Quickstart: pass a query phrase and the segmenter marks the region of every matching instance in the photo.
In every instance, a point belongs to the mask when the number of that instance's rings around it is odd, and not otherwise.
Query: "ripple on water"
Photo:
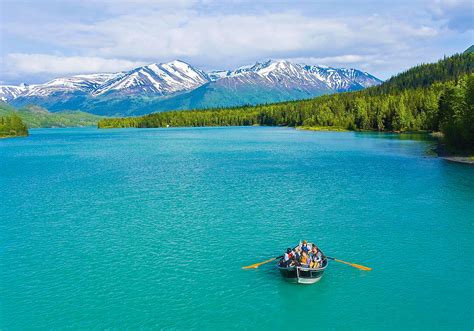
[[[472,264],[465,263],[474,252],[472,241],[474,224],[471,206],[474,196],[474,170],[423,156],[428,142],[397,139],[395,135],[381,135],[299,131],[283,128],[217,128],[157,130],[98,130],[97,129],[34,130],[28,139],[1,140],[0,187],[1,205],[0,237],[2,244],[0,259],[0,329],[57,328],[162,328],[189,329],[244,328],[248,329],[285,328],[292,325],[287,317],[310,317],[321,328],[349,328],[360,324],[369,329],[426,328],[473,329],[473,301]],[[374,267],[370,274],[332,262],[320,283],[312,286],[300,286],[284,283],[272,264],[253,270],[241,270],[242,266],[268,259],[303,238],[317,241],[326,254]],[[442,265],[450,265],[443,273],[439,271]]]

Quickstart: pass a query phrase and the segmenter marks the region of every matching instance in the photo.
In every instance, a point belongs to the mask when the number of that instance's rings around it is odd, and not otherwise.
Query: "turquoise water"
[[[426,151],[433,142],[408,140],[389,134],[310,132],[283,128],[255,128],[145,129],[140,130],[52,129],[31,130],[31,137],[0,140],[0,326],[1,330],[68,328],[260,329],[306,327],[313,329],[399,329],[403,328],[472,330],[474,326],[474,226],[474,168],[447,162],[427,155]],[[325,253],[349,261],[371,266],[374,271],[366,272],[331,262],[321,282],[309,286],[284,283],[272,264],[254,270],[241,270],[242,266],[261,261],[280,254],[286,247],[304,238],[318,243]]]

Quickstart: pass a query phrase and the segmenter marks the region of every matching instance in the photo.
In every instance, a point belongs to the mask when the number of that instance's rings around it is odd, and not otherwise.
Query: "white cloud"
[[[356,15],[352,16],[332,15],[287,9],[280,12],[265,11],[207,12],[201,8],[213,3],[217,7],[220,1],[208,0],[181,0],[176,4],[170,0],[130,2],[126,0],[108,1],[90,0],[85,4],[92,6],[103,6],[106,14],[86,21],[78,17],[68,20],[60,15],[41,24],[26,24],[21,20],[9,22],[7,34],[10,40],[20,40],[24,43],[39,44],[42,48],[29,55],[23,50],[4,55],[1,65],[0,74],[7,80],[20,74],[62,74],[86,72],[125,70],[144,63],[168,61],[179,58],[204,69],[221,69],[230,68],[268,58],[304,58],[322,64],[360,67],[368,71],[396,72],[412,63],[416,57],[427,52],[419,46],[439,37],[438,24],[432,24],[428,21],[419,21],[387,14]],[[242,2],[235,0],[231,4]]]
[[[144,64],[144,62],[123,60],[119,59],[107,59],[95,57],[69,56],[71,57],[42,54],[29,54],[16,53],[7,55],[5,62],[7,62],[9,67],[9,72],[19,74],[41,74],[45,73],[50,74],[94,73],[97,72],[114,72],[124,70],[131,69]]]
[[[435,0],[430,7],[432,14],[435,19],[443,21],[447,26],[449,28],[458,31],[463,32],[474,29],[474,2],[471,0]]]
[[[14,30],[24,38],[40,39],[47,35],[49,42],[59,47],[73,48],[81,51],[81,55],[90,56],[134,59],[158,61],[183,57],[191,60],[205,58],[215,61],[228,58],[258,58],[272,56],[287,56],[297,54],[325,56],[329,53],[342,53],[352,48],[377,49],[381,50],[385,48],[398,49],[408,48],[415,39],[434,37],[437,32],[432,27],[420,26],[382,16],[333,18],[322,18],[306,16],[298,12],[228,15],[203,15],[193,10],[183,10],[178,13],[171,11],[152,11],[144,15],[129,14],[116,16],[90,24],[72,23],[59,27],[53,24],[38,27],[33,31],[21,26]]]
[[[150,15],[146,17],[127,16],[98,23],[93,29],[113,42],[105,45],[99,49],[100,54],[107,56],[117,55],[139,57],[145,54],[152,57],[207,56],[220,57],[245,55],[251,53],[255,57],[294,52],[324,53],[325,48],[333,52],[351,47],[383,46],[397,44],[404,45],[406,38],[426,37],[435,32],[424,27],[413,27],[405,23],[380,17],[338,19],[308,17],[296,12],[279,14],[249,15],[200,16],[193,12],[178,15],[160,15]]]
[[[294,62],[308,64],[313,64],[317,65],[319,64],[331,66],[340,65],[352,65],[364,62],[368,62],[376,60],[376,57],[373,55],[365,55],[349,54],[344,55],[333,56],[323,57],[314,57],[292,58],[288,59]]]

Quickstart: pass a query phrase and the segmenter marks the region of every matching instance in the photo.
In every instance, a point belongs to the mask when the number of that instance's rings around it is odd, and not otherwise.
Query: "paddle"
[[[241,269],[246,269],[257,268],[261,265],[271,262],[275,260],[283,257],[283,255],[276,257],[266,260],[262,262],[257,263],[247,266],[245,266]]]
[[[341,263],[352,266],[353,267],[361,270],[368,271],[372,270],[373,269],[362,265],[357,264],[344,261],[337,259],[332,257],[326,256],[327,258],[335,261]]]
[[[261,265],[271,262],[278,259],[282,258],[285,255],[280,255],[280,256],[269,259],[262,262],[257,263],[247,266],[242,267],[242,269],[248,269],[257,268]],[[299,246],[295,246],[292,250],[293,251],[297,247]]]

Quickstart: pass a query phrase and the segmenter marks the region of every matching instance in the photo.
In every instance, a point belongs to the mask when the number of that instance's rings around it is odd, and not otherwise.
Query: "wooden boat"
[[[323,253],[323,257],[321,265],[317,268],[312,268],[301,266],[291,266],[285,267],[280,265],[280,260],[277,266],[279,270],[282,277],[287,281],[292,283],[309,284],[313,284],[317,282],[321,279],[328,264],[328,260]]]

